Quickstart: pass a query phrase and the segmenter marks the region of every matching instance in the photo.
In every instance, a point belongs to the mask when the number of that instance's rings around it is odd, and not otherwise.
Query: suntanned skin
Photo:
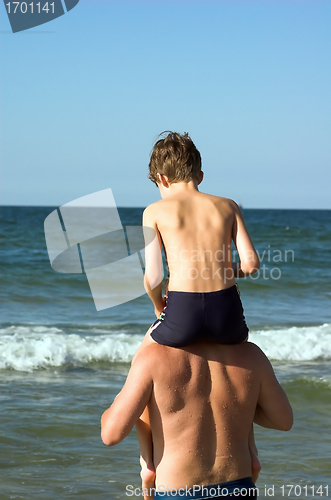
[[[143,215],[143,225],[154,229],[158,237],[153,244],[146,247],[145,252],[146,265],[145,276],[145,288],[154,305],[155,313],[158,318],[165,306],[165,298],[162,294],[161,273],[161,247],[163,246],[167,259],[169,271],[168,290],[191,292],[208,292],[229,288],[235,284],[235,278],[250,275],[259,270],[260,262],[248,232],[240,209],[234,201],[228,199],[199,192],[198,185],[203,181],[203,172],[201,172],[199,178],[170,184],[166,175],[158,174],[158,185],[162,199],[146,208]],[[148,426],[148,411],[144,413],[138,423],[137,428],[143,461],[141,459],[143,485],[153,484],[154,474],[152,446]],[[255,481],[261,468],[258,459],[252,430],[250,440],[251,460],[251,473]],[[134,358],[147,346],[153,343],[149,329]],[[232,263],[231,242],[232,240],[239,253],[240,263]]]
[[[234,201],[225,198],[214,196],[199,192],[197,187],[203,177],[202,171],[199,180],[195,181],[172,183],[170,185],[166,176],[158,174],[160,180],[159,187],[162,199],[146,208],[143,217],[143,225],[153,228],[157,233],[159,240],[159,244],[146,248],[146,264],[145,283],[146,289],[154,305],[157,317],[162,311],[166,302],[162,296],[162,285],[154,286],[157,281],[154,263],[161,260],[156,258],[162,241],[166,253],[170,276],[169,283],[169,291],[202,292],[215,291],[231,287],[235,284],[235,277],[242,277],[253,273],[259,269],[259,259],[246,228],[241,211]],[[238,251],[240,259],[240,265],[233,265],[231,255],[231,240],[233,240]]]
[[[248,443],[248,438],[253,421],[263,426],[286,431],[291,428],[293,421],[292,410],[286,395],[277,381],[270,363],[261,350],[254,344],[247,342],[236,346],[201,343],[185,348],[173,348],[157,344],[150,345],[140,352],[131,368],[124,387],[111,406],[103,414],[101,420],[101,436],[104,443],[110,446],[117,444],[127,436],[147,405],[150,417],[154,451],[154,462],[156,469],[156,486],[178,488],[219,483],[251,476],[251,460]]]

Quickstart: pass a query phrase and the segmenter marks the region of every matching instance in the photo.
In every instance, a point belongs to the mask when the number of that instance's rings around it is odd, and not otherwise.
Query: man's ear
[[[204,176],[204,172],[201,170],[199,175],[197,185],[199,185],[202,181]]]
[[[163,185],[164,187],[168,188],[170,184],[169,184],[167,176],[163,175],[164,174],[157,173],[157,176],[159,180],[159,183]]]

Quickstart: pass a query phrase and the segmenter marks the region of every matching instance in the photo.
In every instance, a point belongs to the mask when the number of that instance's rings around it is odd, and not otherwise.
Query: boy
[[[204,341],[222,344],[237,344],[247,340],[248,331],[235,279],[253,274],[259,269],[259,259],[248,233],[239,207],[231,200],[199,192],[198,187],[203,178],[200,155],[189,135],[169,132],[166,136],[159,139],[154,146],[149,163],[149,178],[158,186],[162,199],[146,208],[143,215],[143,225],[155,229],[158,238],[155,245],[146,246],[145,288],[154,305],[157,319],[147,333],[139,350],[153,341],[173,347],[181,347]],[[148,416],[144,413],[137,427],[142,454],[143,486],[149,488],[153,482],[152,444],[148,423]],[[169,284],[166,298],[162,296],[161,270],[161,244],[164,248],[169,270]],[[251,432],[250,448],[252,457],[253,480],[257,478],[260,467],[256,454],[254,439]],[[232,263],[231,239],[239,252],[240,263]]]

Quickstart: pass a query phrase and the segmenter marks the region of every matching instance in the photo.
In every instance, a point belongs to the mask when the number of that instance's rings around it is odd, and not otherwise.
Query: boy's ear
[[[159,180],[159,183],[163,185],[164,187],[168,188],[169,186],[169,184],[167,176],[163,175],[164,174],[157,173],[157,176]]]
[[[198,186],[202,181],[204,176],[204,172],[202,171],[201,170],[198,178],[198,184],[197,182]]]

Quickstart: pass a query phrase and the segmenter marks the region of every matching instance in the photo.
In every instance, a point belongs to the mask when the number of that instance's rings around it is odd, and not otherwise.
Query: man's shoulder
[[[263,371],[267,370],[271,367],[271,363],[266,355],[262,350],[262,349],[255,344],[251,342],[245,342],[245,343],[241,345],[246,345],[246,354],[249,358],[250,362],[252,363],[256,370],[258,370],[259,369],[263,374]]]
[[[252,342],[248,341],[240,345],[246,346],[246,350],[253,356],[263,358],[261,357],[265,357],[265,355],[259,346]]]
[[[167,354],[171,348],[167,346],[162,345],[155,342],[152,344],[148,345],[141,350],[135,359],[134,363],[140,364],[145,368],[152,367],[157,364],[160,365],[167,356]]]
[[[169,373],[169,365],[172,365],[174,352],[174,348],[154,343],[143,348],[137,355],[132,365],[131,369],[135,378],[141,377],[154,383],[167,377]]]
[[[230,356],[226,359],[240,363],[242,367],[249,369],[254,369],[255,372],[258,367],[262,368],[269,364],[269,360],[260,348],[255,344],[251,342],[247,341],[240,344],[234,344],[227,346],[228,356]],[[222,350],[221,353],[221,360],[222,358]],[[222,346],[223,350],[224,352],[224,346]]]

